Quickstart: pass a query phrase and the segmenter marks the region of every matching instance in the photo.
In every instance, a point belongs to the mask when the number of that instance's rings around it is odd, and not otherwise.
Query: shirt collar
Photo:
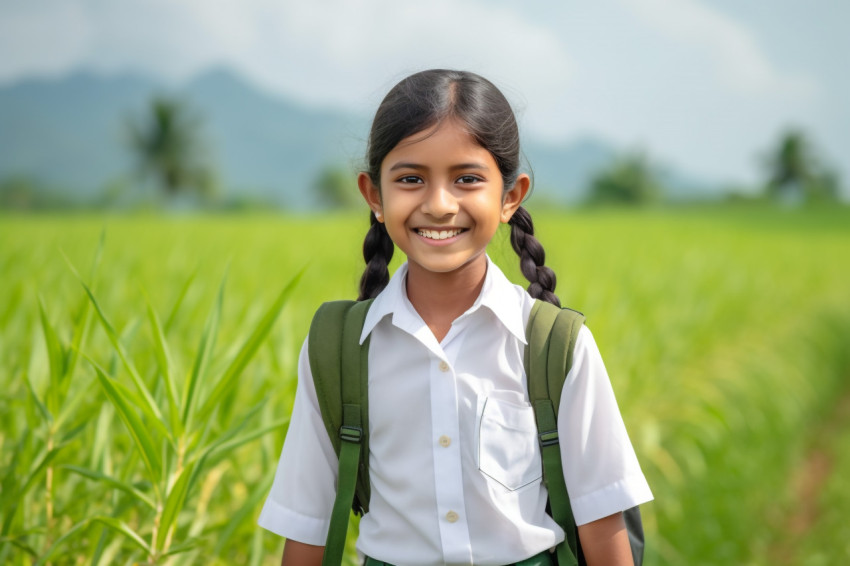
[[[512,284],[487,255],[487,270],[482,290],[471,307],[457,320],[467,317],[482,307],[488,308],[499,320],[521,343],[526,344],[525,329],[523,318],[522,295],[526,292],[520,287]],[[378,323],[386,316],[392,315],[392,323],[397,327],[415,336],[423,332],[430,332],[407,298],[405,288],[405,282],[408,271],[408,265],[405,261],[398,269],[384,290],[376,297],[367,314],[360,338],[361,345]]]

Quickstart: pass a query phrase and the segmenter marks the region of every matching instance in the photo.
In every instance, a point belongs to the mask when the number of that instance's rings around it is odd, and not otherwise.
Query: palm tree
[[[158,95],[152,98],[146,113],[140,120],[132,116],[128,123],[130,147],[137,156],[141,172],[144,176],[153,177],[166,196],[172,197],[183,192],[195,192],[202,196],[208,196],[212,191],[214,184],[214,172],[206,156],[205,145],[201,130],[202,123],[200,117],[192,111],[186,103],[177,98]]]
[[[766,186],[767,194],[774,198],[797,201],[810,200],[834,200],[837,196],[839,183],[836,174],[820,163],[807,136],[800,129],[788,129],[781,137],[773,152],[767,157],[766,164],[768,178]]]

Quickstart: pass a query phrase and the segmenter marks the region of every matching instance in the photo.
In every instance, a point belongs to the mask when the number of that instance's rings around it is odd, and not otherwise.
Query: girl
[[[565,535],[545,511],[547,492],[541,481],[541,463],[533,413],[528,401],[523,364],[526,323],[535,297],[558,305],[554,272],[543,264],[544,250],[534,236],[530,214],[520,206],[530,187],[529,176],[521,172],[518,131],[513,111],[502,93],[486,79],[468,72],[429,70],[405,78],[391,90],[378,108],[368,142],[368,170],[358,175],[359,190],[371,208],[371,226],[364,243],[365,266],[359,300],[376,297],[368,312],[361,339],[371,335],[368,361],[371,509],[361,518],[357,547],[370,564],[423,565],[446,564],[507,565],[540,556],[537,563],[549,564],[550,551]],[[590,565],[632,564],[630,549],[621,511],[653,499],[625,431],[602,360],[589,331],[582,327],[575,346],[573,364],[563,388],[558,421],[565,478],[585,558]],[[338,461],[321,419],[305,343],[299,362],[299,378],[292,418],[273,486],[261,514],[260,525],[287,538],[282,563],[286,566],[320,564],[333,505]],[[508,223],[523,273],[531,282],[527,291],[510,283],[484,252],[501,223]],[[390,280],[388,268],[395,244],[408,257]]]

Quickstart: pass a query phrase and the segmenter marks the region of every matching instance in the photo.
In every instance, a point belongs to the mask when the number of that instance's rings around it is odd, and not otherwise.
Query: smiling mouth
[[[423,229],[416,229],[417,234],[425,238],[436,240],[444,240],[456,236],[465,231],[463,228],[456,228],[454,229],[439,230]]]

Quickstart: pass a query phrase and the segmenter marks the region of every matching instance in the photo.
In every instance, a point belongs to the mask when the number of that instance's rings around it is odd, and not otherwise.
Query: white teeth
[[[417,232],[419,235],[429,239],[440,240],[448,239],[457,235],[461,233],[463,229],[438,230],[418,229]]]

